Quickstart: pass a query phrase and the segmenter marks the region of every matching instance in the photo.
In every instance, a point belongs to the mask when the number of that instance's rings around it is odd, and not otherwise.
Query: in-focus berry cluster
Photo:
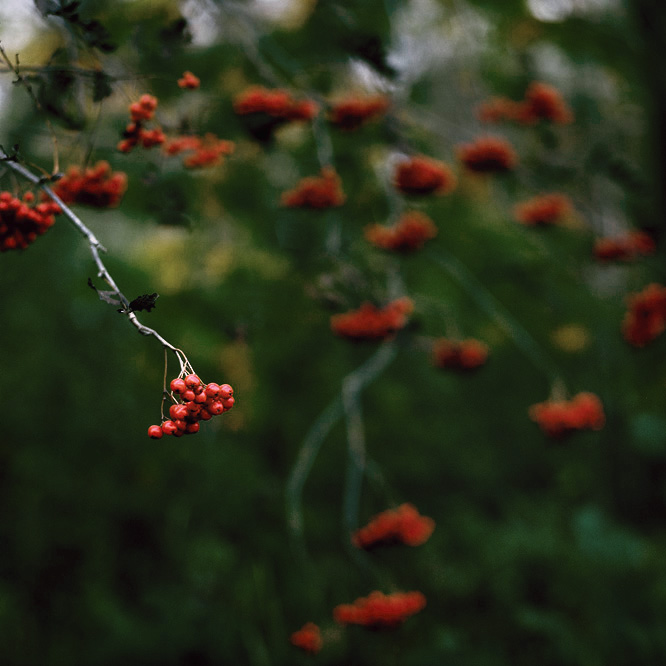
[[[351,97],[340,100],[332,104],[328,114],[328,118],[330,123],[344,130],[352,130],[357,128],[369,121],[383,115],[389,107],[389,100],[383,96],[377,96],[375,97]]]
[[[514,209],[514,215],[519,222],[527,226],[550,226],[560,224],[573,209],[571,201],[566,195],[559,193],[547,193],[532,198],[516,205]]]
[[[637,347],[643,347],[663,333],[666,327],[666,287],[656,283],[652,283],[639,292],[630,296],[628,300],[629,307],[622,324],[622,332],[626,341]]]
[[[0,195],[0,252],[16,249],[25,249],[40,235],[44,234],[55,222],[55,215],[62,212],[56,202],[48,201],[34,205],[35,196],[31,193],[26,193],[21,201],[9,192],[3,191]]]
[[[206,421],[231,409],[235,401],[232,387],[228,384],[219,385],[215,383],[203,384],[197,375],[193,373],[182,377],[176,378],[171,381],[170,386],[174,402],[169,409],[170,419],[164,421],[159,425],[153,425],[148,428],[148,434],[151,438],[159,439],[164,435],[173,435],[177,437],[187,434],[193,434],[199,431],[201,421]]]
[[[157,98],[148,94],[144,94],[140,98],[138,102],[133,102],[129,107],[131,123],[127,125],[123,135],[123,139],[117,145],[118,150],[126,153],[130,152],[138,145],[148,148],[163,144],[165,140],[165,136],[163,132],[159,127],[151,129],[145,129],[145,123],[153,119],[158,103]]]
[[[557,124],[567,124],[573,122],[573,114],[557,89],[551,85],[541,82],[532,82],[527,89],[523,100],[517,102],[505,97],[494,97],[481,104],[478,110],[478,117],[483,122],[494,123],[506,120],[528,125],[534,124],[540,120],[548,121]]]
[[[395,169],[393,180],[395,187],[404,194],[413,195],[444,194],[449,192],[455,188],[457,180],[450,167],[440,161],[422,155],[418,155],[399,162]]]
[[[533,405],[529,409],[529,417],[537,423],[544,433],[550,437],[561,438],[577,430],[589,429],[594,430],[599,430],[605,425],[605,417],[602,404],[597,395],[589,392],[582,392],[567,400],[549,400]]]
[[[302,628],[291,634],[290,639],[291,644],[309,654],[316,654],[322,649],[322,641],[321,632],[318,626],[312,622],[307,622]]]
[[[353,533],[351,538],[353,545],[361,549],[369,550],[381,545],[403,544],[411,546],[421,545],[429,539],[435,527],[434,519],[421,515],[411,503],[405,503],[394,509],[386,510],[373,517],[365,526],[360,528]]]
[[[365,230],[365,237],[369,242],[378,247],[387,250],[407,253],[421,248],[427,240],[434,238],[437,234],[437,228],[432,220],[426,215],[418,211],[404,213],[393,226],[389,227],[377,224],[368,226]]]
[[[307,177],[303,179],[292,189],[281,194],[281,202],[283,206],[297,208],[321,209],[340,206],[345,202],[346,198],[341,186],[341,180],[333,168],[327,166],[321,170],[321,175]]]
[[[436,367],[444,369],[450,369],[460,371],[467,371],[475,369],[486,363],[489,352],[487,345],[480,341],[472,338],[464,340],[454,340],[443,337],[435,340],[432,347],[432,362]]]
[[[53,191],[67,204],[77,203],[100,208],[114,207],[119,204],[127,188],[127,175],[122,172],[113,172],[108,162],[100,161],[93,166],[82,170],[76,166],[69,167],[66,173],[53,187]]]
[[[352,624],[377,629],[394,629],[403,623],[406,619],[422,610],[426,604],[426,598],[421,592],[415,591],[400,593],[385,594],[379,591],[373,591],[366,597],[359,598],[350,604],[342,604],[335,607],[333,611],[333,618],[339,623],[348,625]]]
[[[595,242],[593,250],[594,256],[601,261],[630,261],[635,259],[640,256],[647,256],[653,254],[657,248],[654,239],[647,232],[634,230],[622,235],[614,237],[599,238]]]
[[[199,88],[200,84],[200,79],[191,72],[189,71],[185,71],[182,76],[177,82],[178,86],[183,89],[195,89]]]
[[[339,336],[358,341],[369,340],[382,340],[392,336],[406,325],[409,316],[413,310],[413,303],[409,298],[405,297],[392,301],[381,309],[369,302],[363,303],[359,309],[331,316],[331,330]]]
[[[468,170],[477,173],[499,173],[509,171],[516,166],[518,159],[515,151],[509,142],[504,138],[493,136],[478,137],[474,142],[460,145],[457,151],[458,158]]]

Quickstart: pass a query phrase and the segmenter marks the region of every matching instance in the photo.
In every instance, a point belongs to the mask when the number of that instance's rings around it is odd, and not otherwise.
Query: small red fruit
[[[218,400],[210,404],[207,408],[208,412],[213,415],[217,415],[222,414],[225,410],[223,402]]]
[[[217,397],[221,387],[215,383],[209,383],[205,388],[205,393],[209,398],[213,398]]]
[[[196,396],[195,392],[191,389],[187,389],[187,390],[183,392],[182,396],[185,401],[194,401],[194,400]]]
[[[173,421],[175,425],[178,430],[185,431],[187,424],[185,420],[177,419]]]
[[[167,420],[162,424],[161,428],[164,435],[173,435],[177,431],[177,427],[173,420]]]
[[[198,422],[194,422],[192,423],[188,423],[185,432],[188,434],[193,434],[199,431],[200,426]]]
[[[159,439],[163,436],[163,432],[161,426],[155,425],[151,425],[148,429],[148,436],[153,439]]]
[[[175,404],[170,406],[169,410],[169,414],[173,420],[184,419],[187,414],[187,410],[185,405],[181,404]]]
[[[183,393],[187,388],[185,383],[182,378],[176,378],[171,381],[170,387],[173,392],[179,393]]]
[[[233,396],[222,401],[224,406],[227,410],[231,409],[235,403],[235,400]]]
[[[230,398],[233,394],[233,388],[228,384],[224,384],[219,387],[219,398],[224,399]]]
[[[208,399],[208,397],[205,392],[201,392],[195,395],[194,403],[202,404],[205,403]]]
[[[206,409],[201,409],[201,410],[198,415],[198,417],[202,420],[206,421],[211,419],[213,415]]]
[[[193,373],[185,377],[185,383],[188,388],[193,389],[201,384],[201,381],[197,375]]]

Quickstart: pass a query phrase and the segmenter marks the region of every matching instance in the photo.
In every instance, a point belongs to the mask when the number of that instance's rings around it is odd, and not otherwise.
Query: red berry
[[[235,400],[233,396],[222,401],[224,406],[227,410],[231,409],[235,403]]]
[[[207,408],[208,412],[213,415],[217,415],[221,414],[225,411],[224,408],[224,404],[218,400],[211,403]]]
[[[185,383],[188,388],[193,389],[201,384],[201,381],[197,375],[193,373],[185,377]]]
[[[179,393],[183,393],[187,388],[184,380],[180,378],[176,378],[171,381],[170,387],[173,392]]]
[[[196,402],[189,402],[185,404],[187,416],[194,416],[200,414],[201,406]]]
[[[180,437],[184,435],[185,434],[185,430],[176,429],[173,434],[176,437]]]
[[[191,389],[189,389],[184,392],[183,392],[182,396],[185,401],[192,401],[194,400],[196,396],[195,392]]]
[[[205,388],[205,393],[209,398],[213,398],[217,397],[220,389],[219,385],[215,383],[209,383]]]
[[[187,410],[185,405],[181,404],[173,404],[169,409],[169,414],[173,420],[184,419],[187,414]]]
[[[208,396],[202,391],[202,392],[197,394],[195,397],[194,402],[200,404],[202,404],[206,402],[208,398]]]
[[[175,422],[171,420],[167,420],[162,424],[161,428],[164,435],[171,435],[175,433],[177,429]]]
[[[185,432],[189,434],[193,434],[199,431],[200,426],[198,422],[193,422],[195,423],[189,423],[186,428]]]
[[[202,408],[198,415],[198,417],[202,420],[206,421],[211,419],[213,415],[206,409]]]
[[[219,396],[221,399],[225,399],[229,398],[234,395],[233,394],[233,388],[228,384],[224,384],[220,386],[219,391]]]
[[[185,420],[178,419],[173,421],[175,425],[178,430],[185,431],[187,424]]]
[[[163,432],[161,426],[155,425],[151,425],[148,429],[148,436],[151,438],[155,439],[159,439],[163,436]]]

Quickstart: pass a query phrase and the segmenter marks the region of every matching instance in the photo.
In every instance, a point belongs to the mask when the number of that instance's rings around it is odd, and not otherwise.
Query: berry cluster
[[[379,308],[368,302],[363,303],[359,309],[332,316],[330,323],[332,331],[339,336],[358,341],[373,340],[382,340],[390,337],[405,326],[409,315],[413,310],[413,302],[408,298],[404,297],[392,301],[383,308]]]
[[[425,596],[419,591],[400,593],[384,594],[379,591],[373,591],[366,597],[357,599],[351,604],[342,604],[335,607],[332,613],[336,622],[343,624],[354,624],[376,629],[393,629],[399,626],[410,616],[422,610],[426,604]]]
[[[173,379],[170,384],[171,391],[179,398],[174,397],[174,402],[169,409],[170,420],[164,420],[161,425],[151,425],[148,429],[148,436],[154,439],[159,439],[164,435],[173,435],[178,437],[187,434],[193,434],[199,431],[201,420],[206,421],[231,409],[235,401],[232,387],[227,384],[219,385],[215,383],[203,384],[197,375],[193,373],[182,377]]]
[[[387,98],[383,96],[367,97],[369,98],[351,97],[337,102],[331,105],[328,116],[329,122],[344,130],[352,130],[357,128],[367,122],[380,116],[385,113],[389,106],[389,102]]]
[[[639,292],[631,296],[628,300],[629,308],[623,320],[622,331],[625,340],[635,347],[643,347],[664,332],[666,328],[666,287],[659,284],[654,283],[649,285]]]
[[[407,253],[421,248],[427,240],[434,238],[437,234],[437,228],[432,220],[426,214],[416,211],[404,213],[393,226],[388,227],[377,224],[368,226],[365,230],[365,237],[369,242],[382,249]]]
[[[32,193],[26,193],[21,201],[10,193],[3,190],[0,194],[0,252],[16,249],[25,249],[40,235],[44,234],[55,222],[55,215],[62,212],[56,202],[48,201],[33,205],[35,198]]]
[[[129,108],[131,120],[132,122],[126,126],[123,136],[123,140],[118,143],[117,149],[122,152],[128,153],[140,143],[144,148],[150,148],[164,143],[166,137],[160,128],[149,129],[145,129],[144,123],[153,119],[158,102],[157,98],[147,94],[143,94],[139,101],[131,104]]]
[[[321,632],[318,626],[312,622],[307,622],[301,629],[291,634],[290,640],[291,644],[309,654],[316,654],[321,650],[322,644]]]
[[[383,511],[372,518],[367,525],[355,531],[351,538],[353,545],[361,549],[369,550],[381,545],[403,544],[414,546],[422,545],[430,538],[436,524],[433,519],[420,515],[417,509],[410,503],[404,503],[395,509]]]
[[[127,175],[122,172],[113,172],[108,162],[100,160],[97,164],[82,171],[78,166],[70,166],[66,173],[53,187],[53,191],[67,204],[76,203],[101,208],[115,207],[119,204],[127,188]]]
[[[173,156],[185,152],[191,153],[183,159],[183,165],[187,168],[200,168],[216,166],[222,163],[224,156],[232,154],[236,145],[231,141],[220,139],[213,134],[208,133],[203,138],[192,135],[177,137],[165,143],[163,149],[166,154]]]
[[[474,142],[459,146],[457,153],[459,159],[468,170],[477,173],[490,173],[505,172],[514,168],[517,163],[517,155],[509,142],[501,137],[492,136],[478,137]]]
[[[487,345],[480,341],[475,339],[469,339],[458,341],[452,340],[445,338],[439,338],[433,342],[432,353],[432,362],[438,368],[462,371],[467,371],[475,369],[484,364],[487,360],[489,351]]]
[[[443,194],[448,193],[456,187],[457,180],[451,169],[444,163],[422,155],[418,155],[400,162],[395,169],[393,180],[395,187],[405,194],[414,195]]]
[[[545,434],[554,438],[560,438],[571,433],[576,430],[590,429],[599,430],[605,425],[605,417],[601,401],[595,394],[588,392],[581,392],[569,400],[549,400],[533,405],[529,409],[529,417],[536,422]]]
[[[478,110],[478,117],[482,122],[493,123],[505,120],[513,121],[522,124],[531,125],[542,119],[557,124],[567,124],[573,122],[573,114],[555,87],[541,82],[532,82],[526,92],[524,100],[517,102],[504,97],[494,97],[482,104]]]
[[[573,209],[571,201],[567,196],[560,193],[547,193],[532,198],[524,202],[517,204],[514,209],[514,215],[519,222],[527,226],[548,226],[555,225],[561,222]]]
[[[283,122],[312,119],[318,113],[318,105],[310,100],[304,100],[298,101],[294,100],[289,92],[281,89],[269,89],[259,86],[254,86],[244,91],[236,97],[233,103],[234,110],[237,115],[266,114]]]
[[[200,84],[200,79],[193,74],[193,73],[189,71],[185,71],[182,76],[177,82],[178,86],[183,89],[195,89],[199,88]]]
[[[281,194],[281,202],[283,206],[297,208],[321,209],[340,206],[345,202],[346,198],[341,187],[341,180],[333,168],[326,167],[321,170],[321,175],[304,178],[292,189]]]
[[[596,240],[593,249],[594,256],[601,261],[612,261],[616,260],[625,261],[630,261],[639,256],[646,256],[654,253],[656,246],[654,239],[646,232],[634,230],[620,236],[609,238],[601,238]]]

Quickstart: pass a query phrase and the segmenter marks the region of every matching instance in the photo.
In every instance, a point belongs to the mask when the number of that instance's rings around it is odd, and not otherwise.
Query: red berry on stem
[[[176,378],[171,381],[170,387],[173,392],[179,393],[183,393],[187,388],[185,383],[182,378]]]
[[[178,430],[185,431],[187,424],[185,420],[179,419],[177,419],[173,421],[175,425]]]
[[[224,408],[224,404],[218,400],[210,404],[207,408],[208,412],[213,415],[217,415],[221,414],[225,411]]]
[[[169,414],[172,419],[184,419],[187,414],[186,406],[182,404],[175,404],[170,406],[169,410]]]
[[[227,410],[231,409],[235,403],[235,399],[233,396],[222,401],[224,406]]]
[[[177,428],[176,424],[171,420],[167,420],[162,424],[161,428],[164,435],[172,435],[176,432]]]
[[[193,434],[199,431],[200,426],[198,422],[193,422],[195,423],[188,423],[185,432],[189,434]]]
[[[197,394],[195,397],[194,402],[200,404],[202,404],[206,402],[208,398],[208,396],[202,391],[202,392]]]
[[[160,439],[164,434],[162,430],[161,426],[155,425],[151,425],[148,429],[148,437],[155,439]]]
[[[198,415],[198,417],[202,420],[206,421],[211,419],[213,415],[206,409],[202,408]]]
[[[220,390],[220,386],[215,383],[209,383],[205,388],[205,393],[209,398],[213,398],[217,397]]]
[[[193,389],[201,384],[201,380],[199,378],[196,374],[193,373],[185,377],[185,383],[188,388]]]
[[[224,384],[220,386],[219,391],[219,396],[221,399],[225,399],[229,398],[234,395],[233,394],[233,388],[228,384]]]
[[[191,389],[188,389],[184,392],[183,392],[182,396],[185,401],[194,401],[194,400],[196,396],[195,392]]]

